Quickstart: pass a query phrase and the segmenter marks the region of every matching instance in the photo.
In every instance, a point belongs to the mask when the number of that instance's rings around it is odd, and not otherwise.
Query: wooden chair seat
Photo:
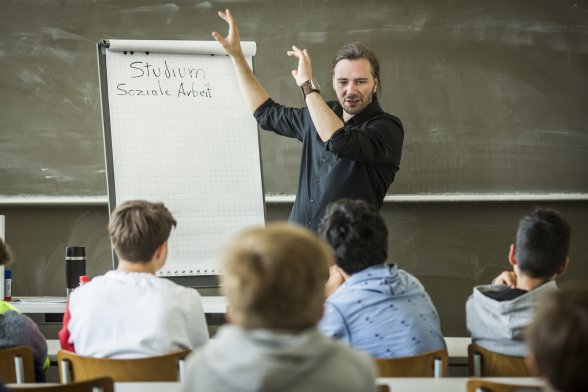
[[[478,379],[472,379],[467,381],[467,392],[539,392],[543,390],[542,386],[519,385],[512,384],[508,383],[500,382]]]
[[[447,376],[448,360],[448,354],[447,350],[443,349],[412,356],[393,358],[375,358],[373,359],[378,369],[379,377],[443,377]]]
[[[184,360],[192,351],[186,350],[164,355],[148,357],[127,359],[93,358],[79,355],[68,351],[60,350],[57,355],[60,381],[64,383],[87,380],[102,377],[111,377],[115,382],[166,381],[180,381],[183,373]]]
[[[34,361],[32,348],[28,346],[19,346],[0,350],[0,379],[5,383],[34,383],[35,381]]]
[[[468,347],[468,359],[469,375],[476,377],[530,377],[531,375],[527,367],[523,357],[505,355],[490,351],[472,342]]]

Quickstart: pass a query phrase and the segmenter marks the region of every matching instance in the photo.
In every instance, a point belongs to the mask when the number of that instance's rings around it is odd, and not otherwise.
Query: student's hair
[[[275,329],[302,330],[316,325],[322,316],[322,308],[325,297],[325,285],[329,276],[329,264],[333,262],[330,250],[315,234],[302,227],[284,223],[272,223],[265,227],[248,229],[239,234],[230,245],[225,256],[221,278],[221,290],[228,300],[230,315],[234,323],[248,329],[262,328]]]
[[[157,248],[169,238],[171,230],[177,223],[168,209],[161,203],[153,203],[142,200],[125,201],[115,209],[111,216],[108,229],[113,246],[119,258],[131,262],[148,263],[152,258]]]
[[[530,353],[533,357],[538,370],[556,390],[561,392],[588,391],[588,373],[585,368],[588,363],[588,288],[577,286],[551,292],[541,298],[535,314],[534,319],[527,331],[527,337]]]
[[[568,223],[557,211],[544,208],[536,208],[520,220],[516,238],[516,254],[517,264],[522,273],[534,278],[549,278],[556,274],[561,267],[567,260],[569,248],[571,229]]]
[[[319,233],[334,250],[336,264],[348,274],[351,275],[371,266],[383,263],[387,260],[387,251],[388,233],[386,225],[383,219],[377,212],[373,206],[362,200],[342,199],[329,204],[319,226]]]
[[[10,265],[14,261],[14,257],[9,246],[0,238],[0,265]]]

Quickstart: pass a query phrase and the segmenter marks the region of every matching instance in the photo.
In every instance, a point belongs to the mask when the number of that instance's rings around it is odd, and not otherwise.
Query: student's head
[[[115,251],[119,258],[129,262],[144,263],[150,263],[157,249],[168,240],[171,230],[177,223],[168,209],[161,203],[153,203],[142,200],[125,201],[113,211],[108,227],[109,235]]]
[[[543,375],[558,392],[588,391],[588,373],[585,368],[588,363],[588,288],[575,287],[552,292],[541,298],[532,323],[527,331],[527,338],[529,349],[528,363],[533,373]]]
[[[325,285],[329,275],[329,265],[333,260],[328,246],[311,232],[304,228],[284,223],[274,223],[262,228],[254,228],[246,230],[238,235],[230,245],[224,258],[221,290],[227,298],[229,306],[228,311],[231,322],[248,329],[264,328],[273,329],[302,330],[316,325],[322,316],[322,308],[325,297]]]
[[[384,220],[376,211],[374,207],[362,200],[342,199],[329,204],[319,226],[319,234],[334,250],[336,263],[346,274],[351,275],[371,266],[383,263],[387,260],[387,250],[388,232]]]
[[[569,225],[566,221],[557,211],[544,208],[536,208],[520,220],[519,227],[517,232],[515,249],[516,263],[520,272],[528,277],[549,279],[564,271],[567,264],[571,230]]]
[[[359,113],[369,105],[377,95],[380,90],[380,69],[379,62],[373,51],[364,45],[358,42],[354,42],[346,45],[341,48],[334,57],[332,62],[333,68],[333,88],[344,111],[352,115]]]
[[[0,266],[4,265],[7,266],[11,264],[14,260],[13,254],[7,244],[0,238]]]

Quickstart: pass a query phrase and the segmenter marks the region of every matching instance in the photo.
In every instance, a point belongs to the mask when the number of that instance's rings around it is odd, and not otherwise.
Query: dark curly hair
[[[348,274],[351,275],[371,266],[384,263],[387,258],[388,231],[384,221],[373,206],[362,200],[342,199],[329,204],[319,226],[319,234],[334,250],[336,264]]]

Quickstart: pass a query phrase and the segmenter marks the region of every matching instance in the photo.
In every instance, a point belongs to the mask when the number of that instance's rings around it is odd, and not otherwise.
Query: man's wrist
[[[300,85],[304,99],[306,99],[307,94],[315,93],[315,92],[320,94],[320,87],[316,79],[313,78],[306,81]]]

